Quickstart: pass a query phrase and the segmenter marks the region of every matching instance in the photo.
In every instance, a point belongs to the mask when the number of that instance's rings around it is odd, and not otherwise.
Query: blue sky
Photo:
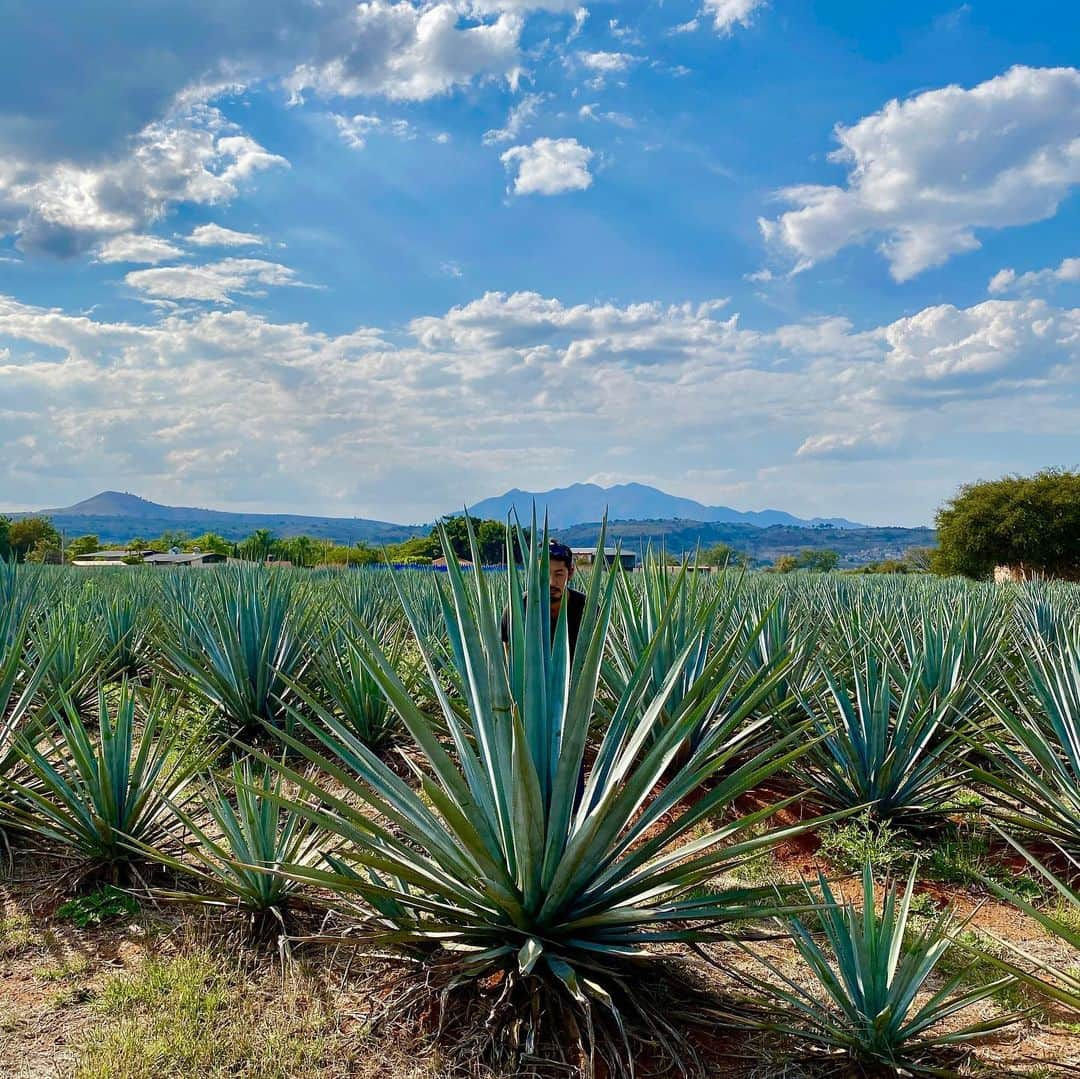
[[[708,502],[889,523],[923,524],[962,481],[1080,462],[1080,69],[1080,10],[1062,3],[866,3],[778,0],[458,0],[442,3],[252,0],[66,5],[63,19],[16,0],[0,49],[0,509],[65,504],[109,486],[177,504],[420,520],[511,487],[544,489],[577,481],[644,482]]]

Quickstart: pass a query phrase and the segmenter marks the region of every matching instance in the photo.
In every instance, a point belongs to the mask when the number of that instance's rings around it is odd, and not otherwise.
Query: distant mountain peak
[[[48,514],[58,515],[137,516],[159,515],[162,510],[167,508],[129,492],[106,490],[71,506],[41,511]]]
[[[645,484],[630,482],[605,488],[594,483],[576,483],[566,487],[539,492],[513,489],[500,496],[483,500],[469,507],[470,514],[478,517],[503,519],[513,510],[522,521],[530,519],[534,503],[538,517],[547,513],[550,527],[557,529],[582,523],[599,521],[606,512],[610,521],[655,520],[673,519],[714,523],[740,523],[763,527],[775,525],[856,529],[866,527],[843,518],[800,518],[782,510],[741,511],[725,506],[708,506],[692,499],[675,496]]]

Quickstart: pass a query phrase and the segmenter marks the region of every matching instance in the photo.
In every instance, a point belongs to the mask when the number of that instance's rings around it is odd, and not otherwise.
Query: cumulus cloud
[[[736,26],[748,27],[755,13],[766,6],[767,0],[705,0],[704,7],[706,15],[712,18],[715,29],[722,34],[727,35],[732,33]]]
[[[511,12],[522,14],[538,11],[557,13],[577,13],[581,11],[580,0],[472,0],[471,9],[480,14],[490,14],[502,12]]]
[[[195,227],[188,237],[188,243],[198,247],[210,247],[214,246],[225,247],[260,246],[266,243],[265,239],[257,234],[238,231],[227,228],[214,223],[208,223]]]
[[[897,395],[926,397],[957,397],[1026,385],[1036,385],[1071,368],[1074,374],[1080,358],[1080,309],[1055,309],[1042,300],[992,300],[964,309],[948,305],[934,306],[892,323],[882,331],[889,348],[885,363],[886,388]]]
[[[165,120],[149,125],[134,138],[123,156],[95,167],[68,163],[44,167],[9,159],[0,169],[0,220],[11,218],[20,249],[63,255],[77,254],[104,240],[141,229],[162,217],[173,205],[214,205],[234,199],[241,185],[259,171],[289,164],[285,159],[270,152],[230,123],[215,108],[197,104],[175,110]]]
[[[579,51],[576,55],[577,64],[593,74],[587,83],[590,87],[597,90],[602,89],[609,78],[623,75],[635,66],[641,61],[641,57],[629,53],[616,51]]]
[[[623,73],[640,61],[640,57],[624,52],[596,51],[581,51],[577,53],[577,60],[589,70],[602,74]]]
[[[342,29],[340,50],[317,62],[301,63],[283,82],[297,100],[308,90],[323,96],[351,97],[376,94],[396,100],[421,101],[449,92],[478,78],[498,77],[515,86],[520,70],[518,45],[522,27],[521,17],[511,12],[500,14],[495,21],[462,26],[460,9],[447,2],[419,8],[404,0],[395,4],[374,0],[357,4]]]
[[[1052,217],[1080,174],[1080,70],[1073,68],[1036,69],[1018,66],[969,90],[955,85],[922,93],[903,101],[896,100],[850,127],[837,125],[836,136],[841,145],[829,159],[850,166],[846,185],[803,185],[782,189],[779,196],[798,207],[761,224],[766,237],[805,261],[826,259],[847,245],[884,235],[880,248],[895,279],[903,282],[957,254],[979,248],[976,229],[1015,226]]]
[[[520,37],[529,11],[577,11],[562,0],[485,0],[479,3],[329,0],[303,5],[290,0],[236,0],[225,15],[204,0],[174,0],[132,23],[122,5],[108,10],[86,4],[65,12],[64,40],[26,32],[31,17],[9,19],[4,30],[12,47],[0,73],[0,237],[15,233],[23,249],[74,255],[113,237],[143,230],[179,203],[216,204],[234,197],[239,182],[283,161],[209,107],[217,98],[258,85],[284,89],[296,103],[307,93],[337,98],[370,95],[409,102],[426,100],[490,78],[516,86],[521,66]],[[78,39],[81,48],[72,52],[63,42]]]
[[[501,154],[501,160],[508,169],[516,169],[513,190],[516,195],[540,194],[552,195],[589,188],[594,180],[588,167],[594,155],[593,151],[572,138],[557,139],[540,138],[530,145],[515,146]]]
[[[333,0],[299,4],[294,0],[230,0],[227,10],[206,0],[176,0],[145,11],[134,21],[126,5],[66,5],[64,35],[37,34],[31,4],[15,0],[15,10],[4,26],[10,44],[0,76],[0,144],[13,158],[91,163],[120,154],[131,136],[165,115],[179,95],[195,86],[241,85],[287,78],[295,88],[364,86],[364,91],[416,99],[491,73],[492,64],[500,74],[516,69],[509,43],[529,11],[576,11],[577,4],[563,0],[475,0],[474,4]],[[475,24],[490,15],[505,16],[484,28]]]
[[[294,286],[300,284],[293,269],[281,264],[259,259],[229,258],[211,264],[164,267],[130,272],[125,277],[125,283],[151,299],[169,301],[207,301],[231,305],[234,295],[261,295],[260,286]]]
[[[1014,269],[1008,268],[1001,270],[992,277],[987,290],[992,294],[1001,294],[1011,292],[1023,292],[1039,287],[1080,283],[1080,258],[1066,258],[1057,267],[1027,272],[1018,275]]]
[[[582,459],[595,471],[644,476],[662,466],[670,483],[707,459],[739,460],[741,475],[764,477],[744,497],[759,506],[797,488],[795,476],[819,483],[823,509],[835,509],[858,462],[907,451],[921,440],[986,432],[987,419],[1021,438],[1037,414],[1040,436],[1072,437],[1080,385],[1080,309],[1057,309],[1042,301],[997,300],[967,308],[933,307],[887,325],[861,329],[833,316],[764,331],[743,326],[722,299],[700,304],[565,302],[551,296],[498,292],[411,323],[405,335],[366,326],[335,336],[228,307],[167,310],[145,324],[103,321],[0,298],[0,483],[8,497],[33,506],[46,486],[78,482],[91,491],[117,477],[155,497],[347,513],[413,520],[506,485],[509,472],[521,486],[544,486],[550,476],[552,444],[562,447],[569,481]],[[167,280],[162,269],[138,271],[169,296],[196,293],[207,277]],[[283,271],[265,262],[258,274],[232,266],[241,290],[266,286]],[[879,472],[865,478],[878,491]]]
[[[96,252],[97,261],[107,263],[121,262],[150,264],[154,265],[182,257],[183,250],[165,239],[150,235],[127,234],[115,237],[101,245]]]

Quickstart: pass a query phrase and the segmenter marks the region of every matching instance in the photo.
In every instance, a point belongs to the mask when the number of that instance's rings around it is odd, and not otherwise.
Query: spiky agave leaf
[[[983,692],[984,701],[1007,737],[997,740],[986,750],[998,763],[998,768],[976,768],[973,776],[988,787],[999,816],[1016,828],[1040,834],[1076,854],[1080,853],[1080,627],[1062,630],[1052,643],[1031,635],[1023,660],[1026,678],[1004,677],[1008,693]],[[971,735],[975,744],[987,744],[986,733],[977,731]]]
[[[880,1065],[913,1067],[927,1049],[965,1043],[1016,1021],[1018,1016],[1012,1013],[934,1034],[948,1018],[988,997],[1013,980],[1010,975],[970,989],[962,989],[970,970],[958,971],[921,1003],[915,1001],[951,944],[959,925],[951,910],[935,916],[918,929],[908,927],[917,867],[913,867],[902,895],[894,882],[887,885],[880,913],[876,905],[871,867],[868,862],[863,869],[861,904],[838,899],[825,877],[819,874],[820,904],[816,906],[825,948],[799,916],[787,920],[795,946],[815,980],[806,987],[761,954],[755,956],[777,980],[758,979],[758,984],[790,1008],[791,1022],[775,1024],[781,1030],[802,1035],[832,1049],[844,1051],[858,1059]]]
[[[657,945],[732,937],[757,931],[740,925],[783,906],[772,888],[708,889],[709,880],[780,838],[811,825],[750,837],[776,807],[740,815],[735,801],[804,752],[805,731],[777,740],[725,771],[763,721],[749,718],[784,673],[779,663],[740,704],[714,723],[661,790],[659,781],[714,702],[706,690],[717,673],[707,663],[682,708],[660,724],[690,652],[678,654],[654,695],[645,696],[654,672],[648,647],[634,668],[578,796],[583,758],[618,578],[598,571],[591,575],[577,650],[571,660],[564,607],[552,640],[546,603],[526,603],[523,595],[547,595],[547,537],[534,529],[526,572],[509,562],[508,648],[501,643],[497,594],[484,573],[462,574],[453,558],[441,592],[450,646],[465,697],[467,723],[443,690],[428,648],[422,652],[451,746],[437,738],[433,721],[419,710],[372,636],[356,626],[366,662],[426,761],[413,791],[336,717],[310,700],[310,717],[296,716],[319,742],[318,750],[287,734],[285,739],[332,780],[321,782],[264,757],[298,787],[302,797],[281,802],[314,821],[343,844],[329,868],[289,867],[295,878],[338,893],[338,905],[353,894],[372,940],[434,954],[461,979],[503,970],[510,979],[561,986],[574,1002],[610,1007],[627,961],[655,958]],[[723,771],[722,778],[702,794],[703,784]],[[723,825],[711,822],[722,810],[731,816]]]
[[[381,751],[389,747],[402,733],[400,721],[378,683],[363,662],[362,647],[358,644],[352,624],[362,624],[386,649],[388,658],[395,670],[402,674],[406,639],[401,627],[382,616],[375,625],[366,624],[351,616],[345,625],[324,624],[315,641],[315,654],[307,677],[318,698],[371,749]]]
[[[18,740],[35,735],[47,698],[41,689],[52,662],[52,652],[41,653],[28,648],[33,618],[27,610],[14,605],[0,611],[0,800],[3,796],[3,780],[21,760],[16,750]]]
[[[822,739],[812,750],[810,778],[820,798],[833,809],[866,806],[875,819],[904,823],[924,823],[944,812],[950,797],[965,781],[968,772],[963,759],[967,748],[959,733],[955,704],[967,691],[966,683],[959,683],[941,702],[925,696],[923,672],[917,662],[906,671],[896,670],[879,647],[867,643],[852,659],[847,687],[832,670],[822,670],[829,691],[803,703]]]
[[[270,914],[280,923],[286,907],[300,885],[294,878],[276,872],[283,866],[313,865],[324,857],[330,847],[313,821],[280,805],[282,775],[264,766],[255,767],[250,759],[232,762],[230,788],[226,788],[211,772],[202,783],[198,795],[172,807],[177,821],[190,833],[184,837],[171,828],[172,841],[153,847],[141,845],[148,855],[204,885],[204,894],[171,893],[174,897],[195,898],[205,902],[231,901],[254,916]]]
[[[301,677],[310,659],[310,635],[321,608],[316,595],[298,594],[295,578],[264,567],[229,567],[200,578],[201,587],[195,590],[185,583],[167,607],[167,631],[160,647],[181,687],[218,708],[231,734],[259,732],[264,722],[277,727],[285,718],[282,703],[290,694],[289,680]]]
[[[31,639],[32,649],[36,657],[51,656],[44,684],[45,693],[54,698],[64,697],[79,710],[91,705],[97,694],[98,685],[113,663],[115,652],[100,621],[87,615],[86,605],[80,596],[70,594],[45,610],[34,627]]]
[[[34,742],[21,739],[18,750],[29,776],[8,783],[12,798],[6,808],[17,827],[65,847],[89,872],[105,872],[117,877],[135,857],[130,842],[152,845],[162,839],[172,819],[171,803],[179,802],[200,762],[195,755],[201,744],[175,723],[163,697],[157,693],[146,702],[141,724],[137,722],[135,690],[126,681],[121,684],[112,707],[103,688],[98,690],[97,731],[92,730],[70,699],[62,696],[49,722]]]
[[[1015,958],[1010,960],[981,948],[974,949],[979,958],[1046,996],[1080,1014],[1080,897],[1074,887],[1054,873],[1013,837],[992,824],[996,831],[1016,850],[1043,879],[1059,901],[1059,914],[1040,909],[999,882],[985,876],[981,878],[986,887],[1024,912],[1052,936],[1074,950],[1074,963],[1050,963],[1034,956],[1013,941],[993,936],[997,944]],[[1080,860],[1065,854],[1065,858],[1071,869],[1074,882],[1080,873]]]
[[[148,607],[148,592],[145,584],[146,578],[138,577],[133,579],[128,591],[102,596],[90,612],[90,616],[100,621],[105,637],[105,644],[109,651],[110,661],[103,673],[107,681],[124,676],[139,678],[149,666],[153,643]]]
[[[616,702],[624,696],[628,684],[646,651],[651,655],[650,680],[643,695],[654,697],[668,676],[677,657],[687,653],[682,670],[668,697],[664,713],[677,712],[690,686],[696,682],[708,660],[714,640],[732,616],[736,596],[727,597],[687,560],[673,574],[662,551],[658,556],[651,548],[633,578],[617,562],[615,570],[617,582],[613,612],[613,631],[609,638],[610,661],[602,666],[602,678]]]

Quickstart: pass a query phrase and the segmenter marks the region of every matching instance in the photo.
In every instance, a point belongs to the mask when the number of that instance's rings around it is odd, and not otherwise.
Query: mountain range
[[[862,529],[868,526],[837,517],[803,519],[781,510],[739,511],[727,506],[709,506],[691,499],[671,495],[654,487],[636,483],[620,484],[606,488],[593,484],[580,483],[543,492],[532,492],[514,489],[500,496],[486,499],[469,507],[470,514],[483,519],[504,519],[512,509],[524,524],[531,519],[533,504],[540,519],[546,510],[550,528],[559,529],[582,523],[602,520],[605,513],[610,521],[655,520],[686,520],[707,523],[741,523],[763,528],[779,525],[799,527],[824,526],[845,529]]]
[[[901,556],[907,548],[933,543],[933,533],[930,529],[872,528],[841,518],[800,518],[780,510],[740,511],[722,506],[709,506],[638,483],[605,488],[592,484],[579,484],[540,493],[516,490],[470,505],[469,512],[476,517],[502,519],[513,509],[524,524],[531,520],[534,500],[540,517],[546,510],[550,527],[572,546],[589,547],[597,542],[601,520],[607,510],[609,542],[635,550],[651,544],[665,546],[673,555],[724,541],[762,561],[808,547],[830,547],[840,551],[844,562],[850,564]],[[379,545],[395,543],[430,532],[431,524],[407,525],[360,517],[344,518],[281,514],[236,513],[211,509],[162,505],[126,492],[105,491],[71,506],[34,511],[48,516],[69,537],[94,533],[105,545],[155,537],[166,531],[181,531],[193,536],[209,531],[239,541],[258,529],[267,529],[280,538],[302,534],[343,544],[363,542]]]

